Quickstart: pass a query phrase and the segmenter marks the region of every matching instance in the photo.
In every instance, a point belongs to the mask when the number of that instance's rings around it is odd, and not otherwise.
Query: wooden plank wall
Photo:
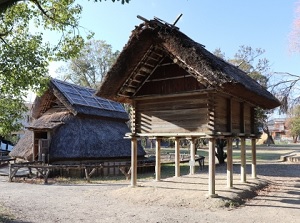
[[[199,95],[183,96],[168,98],[161,98],[145,100],[139,100],[135,102],[135,124],[135,131],[138,133],[178,133],[201,132],[208,132],[208,99],[206,94]]]
[[[249,104],[245,103],[244,104],[244,112],[245,128],[245,132],[246,134],[250,134],[252,133],[251,128],[251,106]]]
[[[215,99],[215,128],[214,130],[218,132],[226,132],[227,130],[227,124],[228,126],[227,119],[227,102],[226,98],[218,96],[216,96]]]
[[[240,126],[241,128],[240,123],[241,120],[240,115],[240,102],[236,101],[237,100],[232,100],[232,109],[231,107],[232,113],[232,132],[235,133],[241,133]]]
[[[241,101],[235,98],[222,96],[218,94],[215,98],[215,132],[225,132],[229,133],[238,134],[242,133],[249,134],[253,133],[254,128],[252,123],[253,121],[253,106],[252,106],[246,102]]]

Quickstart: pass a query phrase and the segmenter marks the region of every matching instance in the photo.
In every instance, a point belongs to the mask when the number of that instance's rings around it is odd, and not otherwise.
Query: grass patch
[[[256,154],[256,157],[257,161],[274,161],[279,160],[282,155],[286,153],[285,152],[279,151],[274,150],[273,152],[272,150],[266,151],[264,150],[260,151],[258,150]],[[236,160],[240,160],[241,157],[240,152],[239,150],[235,150],[234,152],[233,150],[233,159]],[[249,149],[248,149],[246,153],[246,160],[251,162],[252,158],[251,150],[250,152]]]
[[[0,222],[2,223],[6,223],[11,222],[16,219],[14,217],[12,214],[11,214],[9,210],[1,205],[0,206]]]

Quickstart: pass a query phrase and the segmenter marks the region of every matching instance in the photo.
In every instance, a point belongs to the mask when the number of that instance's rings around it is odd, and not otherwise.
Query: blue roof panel
[[[69,101],[72,105],[80,105],[85,106],[114,111],[121,112],[126,112],[122,104],[106,99],[95,96],[95,90],[88,88],[61,81],[57,79],[52,79],[52,83],[60,90]]]

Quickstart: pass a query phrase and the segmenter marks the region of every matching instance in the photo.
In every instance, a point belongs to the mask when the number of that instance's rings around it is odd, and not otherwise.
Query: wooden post
[[[131,186],[134,187],[137,185],[137,141],[136,137],[133,136],[131,139]]]
[[[12,182],[12,166],[10,162],[9,165],[9,182]]]
[[[252,178],[256,179],[257,178],[256,167],[256,139],[254,138],[251,139],[252,153]]]
[[[195,138],[191,138],[189,139],[190,141],[190,164],[189,162],[190,168],[190,175],[194,175],[195,173],[195,151],[196,153],[195,148]]]
[[[212,197],[216,197],[219,195],[215,194],[215,138],[210,138],[209,141],[209,196]]]
[[[246,152],[245,139],[243,136],[241,139],[241,182],[245,183],[246,181]]]
[[[179,139],[177,136],[175,139],[175,177],[179,177],[180,175],[180,144]]]
[[[33,136],[32,139],[33,140],[32,143],[32,152],[33,156],[32,157],[32,161],[35,161],[36,154],[35,153],[35,133],[36,132],[32,131]]]
[[[161,177],[161,139],[160,137],[156,137],[156,156],[155,173],[155,179],[156,181],[160,181]],[[152,145],[152,142],[151,143]]]
[[[232,188],[233,186],[233,170],[232,153],[232,137],[229,137],[227,140],[227,186],[228,188]]]

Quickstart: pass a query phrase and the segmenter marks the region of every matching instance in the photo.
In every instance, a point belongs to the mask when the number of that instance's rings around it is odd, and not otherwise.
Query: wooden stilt
[[[256,167],[256,139],[254,138],[251,139],[252,153],[252,178],[256,179],[257,178]]]
[[[132,137],[131,140],[131,186],[134,187],[137,185],[137,141],[136,137]]]
[[[175,177],[179,177],[180,175],[180,145],[179,138],[176,137],[175,140]]]
[[[246,181],[246,153],[245,138],[243,138],[245,137],[241,138],[241,182],[245,183]]]
[[[190,175],[194,175],[195,173],[195,138],[191,138],[189,139],[190,141],[190,164],[189,162],[190,168]]]
[[[228,188],[232,188],[233,186],[233,170],[232,153],[232,139],[230,136],[227,140],[227,186]]]
[[[216,197],[219,195],[215,194],[215,138],[210,138],[209,141],[209,196],[212,197]]]
[[[156,156],[155,173],[155,179],[156,181],[160,181],[161,177],[161,138],[157,137],[156,140]]]

